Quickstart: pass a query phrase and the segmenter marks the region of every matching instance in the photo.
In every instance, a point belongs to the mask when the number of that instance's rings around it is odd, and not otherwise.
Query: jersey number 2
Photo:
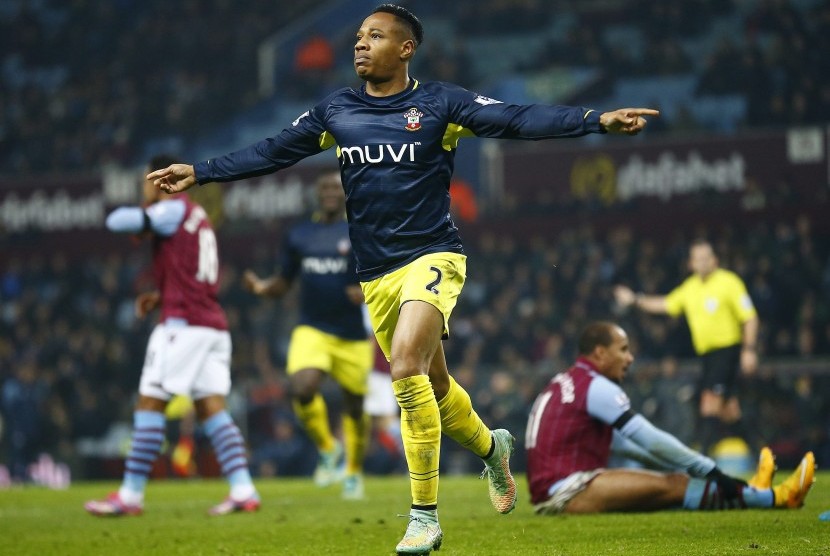
[[[425,287],[425,289],[437,295],[439,294],[439,290],[436,288],[442,279],[442,271],[438,268],[434,266],[431,266],[430,269],[436,275],[435,279],[428,283]]]

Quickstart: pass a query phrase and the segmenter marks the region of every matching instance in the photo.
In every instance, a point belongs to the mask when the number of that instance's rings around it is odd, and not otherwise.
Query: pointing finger
[[[654,109],[642,108],[629,109],[629,113],[637,115],[650,116],[659,116],[660,114],[659,110]]]

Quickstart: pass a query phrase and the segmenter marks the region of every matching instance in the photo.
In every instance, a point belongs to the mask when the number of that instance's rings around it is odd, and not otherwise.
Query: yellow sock
[[[482,421],[472,407],[471,399],[466,391],[450,376],[450,387],[446,395],[438,403],[441,419],[442,431],[454,440],[480,457],[484,457],[489,453],[492,443],[491,431]]]
[[[369,440],[370,426],[370,419],[368,415],[363,413],[360,419],[355,419],[349,415],[344,413],[342,417],[343,435],[345,447],[345,452],[346,474],[354,474],[362,472],[365,455]]]
[[[314,397],[310,403],[304,405],[294,400],[292,403],[295,413],[303,425],[307,433],[319,451],[328,452],[334,449],[335,442],[329,426],[327,407],[323,397],[318,393]]]
[[[410,482],[413,505],[428,506],[437,504],[438,492],[441,431],[439,409],[428,376],[419,375],[398,380],[392,382],[394,393],[401,409],[401,430],[404,448],[410,476]]]

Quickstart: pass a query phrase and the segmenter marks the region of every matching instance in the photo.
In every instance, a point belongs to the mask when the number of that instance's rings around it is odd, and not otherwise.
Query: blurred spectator
[[[243,8],[223,0],[171,3],[160,0],[121,3],[75,2],[71,7],[48,1],[12,3],[0,12],[0,30],[3,36],[0,60],[0,145],[0,174],[25,174],[76,171],[92,172],[109,162],[130,163],[143,154],[132,150],[156,134],[150,123],[169,135],[182,133],[189,141],[205,130],[201,115],[212,112],[231,113],[252,105],[256,99],[256,51],[263,39],[317,4],[309,0],[294,1],[275,10],[269,0],[248,1]],[[222,74],[222,80],[212,80],[208,91],[208,75]],[[187,21],[188,34],[179,33],[180,22]]]
[[[790,356],[802,362],[824,361],[830,354],[830,244],[808,217],[788,218],[789,210],[781,210],[781,219],[729,233],[704,226],[662,238],[648,238],[623,225],[601,233],[589,226],[552,235],[517,235],[506,221],[468,238],[466,251],[482,264],[468,279],[467,291],[453,315],[453,333],[445,346],[449,366],[481,407],[483,417],[495,423],[517,419],[539,388],[574,356],[577,331],[588,319],[606,316],[611,284],[618,280],[641,285],[645,291],[664,291],[685,276],[686,244],[700,232],[724,249],[724,264],[741,271],[761,316],[761,361]],[[107,467],[72,455],[77,439],[108,435],[102,423],[129,422],[132,395],[139,373],[130,362],[142,357],[150,325],[120,313],[121,306],[130,306],[140,279],[141,257],[138,251],[67,261],[65,257],[45,258],[37,254],[11,261],[0,271],[0,378],[4,392],[29,392],[29,399],[49,400],[49,406],[30,404],[28,427],[39,424],[38,448],[74,465],[73,475],[84,478]],[[246,401],[239,418],[247,424],[252,452],[261,474],[310,473],[314,466],[313,450],[302,447],[306,460],[293,455],[303,437],[293,421],[277,417],[291,412],[284,369],[286,343],[298,304],[291,296],[278,302],[251,303],[232,276],[249,263],[230,260],[223,276],[222,300],[236,316],[230,319],[235,349],[233,364],[235,388]],[[694,376],[668,354],[684,359],[692,355],[685,323],[634,313],[622,320],[640,357],[631,374],[629,391],[649,416],[683,440],[692,442],[690,420],[681,417]],[[741,386],[747,396],[744,411],[766,442],[783,442],[794,419],[796,390],[779,384],[787,375],[773,376],[763,365],[758,376]],[[811,375],[812,412],[830,415],[830,402],[817,375]],[[379,472],[392,469],[381,446],[370,446],[366,467]],[[471,471],[478,463],[447,447],[447,467],[454,471]],[[34,345],[41,360],[34,383],[23,380],[17,374],[24,373]],[[789,451],[796,455],[827,439],[814,430]],[[766,197],[769,207],[787,207],[773,196]],[[785,445],[775,452],[789,453]]]
[[[304,0],[273,10],[273,1],[255,0],[242,7],[224,0],[200,2],[75,2],[70,8],[49,1],[8,3],[0,12],[0,175],[95,171],[108,161],[131,161],[152,134],[146,123],[164,121],[164,132],[190,141],[204,133],[202,113],[233,114],[257,102],[255,53],[260,41],[317,4]],[[415,60],[418,78],[452,80],[474,89],[494,83],[510,63],[474,65],[468,55],[480,42],[520,37],[534,52],[524,71],[591,66],[604,76],[588,90],[601,102],[617,80],[681,72],[696,76],[699,87],[746,96],[748,127],[777,127],[805,121],[819,125],[830,117],[830,26],[830,1],[767,0],[750,3],[690,0],[673,3],[585,3],[566,6],[534,0],[459,1],[453,4],[424,0],[415,7],[443,20],[447,30],[427,38]],[[469,237],[465,248],[480,262],[453,317],[453,334],[445,346],[449,364],[472,396],[506,384],[510,403],[529,402],[542,385],[575,355],[571,339],[589,318],[604,318],[613,279],[641,284],[645,292],[664,291],[684,275],[682,260],[692,230],[678,230],[670,237],[648,238],[623,225],[600,234],[589,226],[542,237],[529,237],[505,224],[488,224],[487,229]],[[77,438],[102,435],[101,423],[129,419],[130,399],[140,371],[129,362],[141,359],[150,328],[132,317],[132,298],[139,289],[144,257],[126,252],[77,260],[36,253],[0,264],[0,388],[56,403],[51,411],[41,403],[30,422],[40,425],[39,446],[63,461]],[[704,225],[703,234],[729,246],[728,264],[740,268],[762,317],[761,358],[797,357],[799,361],[821,361],[830,356],[830,248],[826,235],[792,216],[799,189],[783,180],[779,187],[759,193],[749,182],[742,203],[748,215],[781,209],[776,219],[757,226],[734,221],[732,235]],[[229,310],[234,342],[234,382],[245,399],[252,450],[286,441],[286,461],[261,451],[262,473],[303,472],[315,463],[290,460],[296,429],[278,415],[290,409],[283,393],[287,324],[296,308],[296,299],[256,304],[227,278],[221,295]],[[636,314],[624,322],[639,358],[631,377],[657,422],[678,417],[670,408],[690,380],[688,369],[669,362],[666,355],[691,356],[685,324]],[[828,382],[819,374],[797,388],[763,368],[748,386],[747,416],[755,415],[765,439],[783,442],[799,417],[793,404],[807,393],[824,417],[824,435],[813,432],[795,442],[821,442],[830,455]],[[542,213],[552,218],[585,208],[579,199],[540,192],[537,204],[521,207],[508,193],[500,209],[503,217]],[[650,122],[671,132],[701,131],[692,100],[675,103],[675,115]],[[19,376],[34,345],[38,351],[37,377],[26,387]],[[349,55],[354,35],[329,37],[334,56]],[[171,29],[181,20],[188,20],[189,38]],[[312,72],[327,67],[326,55],[311,60]],[[506,417],[513,411],[494,403],[487,409]],[[508,62],[519,58],[507,45],[500,53]],[[667,424],[684,442],[690,431]],[[222,275],[245,268],[232,260]],[[11,423],[6,416],[5,446],[10,446]],[[717,43],[727,27],[729,40]],[[224,80],[205,79],[220,72]],[[11,450],[0,453],[8,464]]]
[[[26,354],[18,363],[14,374],[3,383],[0,400],[7,435],[9,440],[9,454],[8,467],[13,482],[24,483],[30,480],[27,469],[36,459],[39,453],[46,448],[47,424],[44,418],[45,403],[48,395],[48,387],[39,374],[34,354]]]
[[[454,178],[451,182],[450,186],[451,204],[450,208],[453,215],[462,221],[469,222],[475,222],[478,218],[478,205],[476,199],[476,193],[472,186],[465,180],[458,178]]]
[[[171,141],[187,145],[209,133],[207,113],[222,113],[229,121],[260,103],[257,75],[257,52],[266,38],[282,30],[318,5],[311,0],[288,3],[275,10],[269,0],[254,0],[241,7],[225,0],[197,2],[76,2],[69,7],[49,0],[38,2],[10,2],[0,14],[0,175],[98,171],[108,163],[134,164],[150,142]],[[700,0],[552,4],[536,0],[459,0],[449,7],[438,0],[422,0],[415,9],[425,17],[439,17],[445,26],[441,36],[428,36],[413,65],[421,79],[454,81],[474,90],[489,87],[511,69],[537,74],[553,68],[594,70],[600,75],[579,95],[601,105],[612,95],[616,81],[667,75],[690,75],[698,78],[697,94],[737,94],[747,100],[746,125],[757,127],[809,124],[830,118],[830,57],[826,56],[830,34],[830,3],[781,0],[746,3]],[[335,56],[347,56],[353,44],[352,34],[334,36],[313,35],[301,45],[276,81],[282,84],[275,100],[317,101],[321,90],[328,90]],[[503,45],[486,64],[474,64],[468,53],[496,39]],[[690,122],[667,111],[661,120],[672,131],[683,131]],[[502,39],[519,38],[525,51]],[[187,21],[188,34],[177,32],[180,21]],[[224,79],[208,79],[219,73]]]
[[[315,35],[300,44],[297,50],[294,61],[294,75],[289,85],[296,98],[303,98],[316,97],[329,88],[327,77],[334,66],[335,56],[331,42],[325,37],[320,35]]]

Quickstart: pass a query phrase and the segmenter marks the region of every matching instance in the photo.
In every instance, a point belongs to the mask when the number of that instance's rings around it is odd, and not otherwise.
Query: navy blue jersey
[[[345,220],[329,223],[324,223],[315,218],[294,225],[285,236],[281,257],[279,274],[288,282],[300,281],[300,313],[299,324],[304,324],[345,339],[360,340],[367,338],[361,306],[350,301],[346,295],[346,286],[358,284],[352,249],[348,233],[348,225]]]
[[[236,152],[195,164],[197,182],[228,181],[266,174],[291,165],[306,157],[335,146],[347,200],[347,213],[360,281],[367,281],[392,271],[427,253],[446,251],[463,253],[458,231],[451,218],[449,188],[458,140],[466,136],[538,140],[548,138],[581,136],[591,132],[602,133],[598,112],[580,107],[506,104],[447,83],[435,82],[420,84],[414,78],[406,90],[390,97],[373,97],[361,89],[345,88],[333,93],[300,117],[279,134]]]

